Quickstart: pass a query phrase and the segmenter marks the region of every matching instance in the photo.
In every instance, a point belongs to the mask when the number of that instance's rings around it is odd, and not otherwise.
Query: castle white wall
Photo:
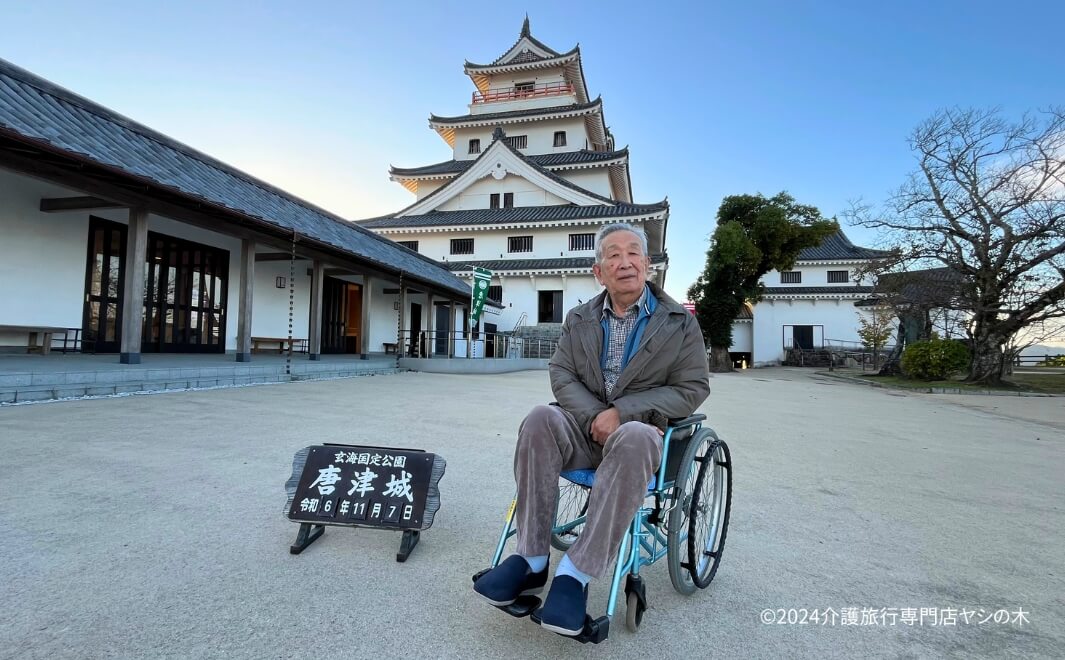
[[[614,197],[607,168],[601,166],[600,168],[564,171],[557,172],[558,175],[571,182],[583,188],[592,192],[608,198],[613,199]]]
[[[450,181],[451,180],[423,180],[418,182],[418,186],[417,190],[416,199],[421,200],[434,192]]]
[[[508,175],[501,180],[488,176],[470,185],[460,194],[436,208],[441,211],[476,209],[490,209],[490,195],[494,193],[500,194],[500,206],[503,206],[503,193],[514,193],[514,207],[529,206],[545,206],[567,204],[567,201],[540,188],[523,177]]]
[[[67,197],[82,193],[28,178],[0,169],[0,234],[5,256],[0,263],[0,325],[41,325],[76,328],[82,325],[88,229],[88,213],[45,214],[38,211],[41,197]],[[27,346],[26,333],[0,333],[0,346]]]
[[[753,361],[756,366],[777,365],[783,360],[785,341],[791,342],[792,337],[787,326],[802,325],[814,326],[814,345],[821,345],[825,339],[846,342],[861,342],[856,330],[859,326],[858,315],[861,311],[853,305],[856,300],[837,300],[788,300],[762,301],[754,307],[754,342]]]
[[[817,263],[799,263],[791,270],[801,272],[801,283],[781,283],[781,272],[775,270],[768,272],[762,277],[761,281],[765,286],[773,287],[850,286],[856,286],[857,266],[852,263],[831,264]],[[828,271],[844,271],[848,271],[848,281],[844,283],[828,282]],[[872,275],[866,273],[861,278],[859,284],[863,286],[872,286],[874,279]]]
[[[525,155],[531,155],[574,151],[589,148],[588,134],[584,118],[571,118],[547,119],[525,124],[511,124],[502,126],[508,137],[527,135],[527,147],[518,151]],[[491,144],[494,127],[472,127],[455,129],[454,158],[458,160],[475,160],[480,153],[469,154],[469,139],[480,139],[481,152],[487,149]],[[562,147],[554,147],[554,135],[556,131],[566,131],[566,145]]]

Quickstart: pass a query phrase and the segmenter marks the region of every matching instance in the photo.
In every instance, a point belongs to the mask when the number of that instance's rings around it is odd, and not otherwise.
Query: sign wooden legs
[[[400,545],[400,549],[396,557],[397,562],[405,562],[414,548],[417,544],[420,538],[420,530],[404,530]]]
[[[325,525],[314,525],[310,523],[301,523],[295,545],[294,543],[290,548],[290,554],[299,554],[323,534],[325,529]]]

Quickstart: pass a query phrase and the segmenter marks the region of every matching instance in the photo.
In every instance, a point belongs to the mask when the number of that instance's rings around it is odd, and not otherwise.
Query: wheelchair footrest
[[[609,634],[610,618],[605,615],[595,619],[586,614],[584,627],[580,634],[576,636],[560,635],[577,641],[583,644],[589,643],[598,644],[607,640]],[[531,620],[539,626],[541,622],[538,611],[532,613]]]
[[[514,602],[509,605],[503,606],[495,606],[500,610],[508,614],[517,618],[523,618],[529,616],[535,611],[539,609],[542,604],[540,597],[529,595],[524,595],[518,597]],[[483,575],[492,569],[485,569],[475,574],[472,578],[474,583]]]

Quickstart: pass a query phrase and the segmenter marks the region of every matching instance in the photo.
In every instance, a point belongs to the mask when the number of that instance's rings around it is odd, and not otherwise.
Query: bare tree
[[[909,138],[919,165],[894,197],[885,216],[860,218],[865,226],[885,230],[897,240],[902,262],[910,265],[947,267],[964,278],[964,306],[971,315],[969,332],[974,357],[966,380],[993,385],[1002,381],[1005,348],[1012,338],[1028,327],[1065,316],[1065,109],[1053,108],[1009,123],[995,111],[947,109],[920,125]]]

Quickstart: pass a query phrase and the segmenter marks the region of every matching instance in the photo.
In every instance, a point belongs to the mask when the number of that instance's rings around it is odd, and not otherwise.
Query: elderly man
[[[535,407],[520,426],[515,454],[517,551],[475,582],[474,590],[495,606],[510,605],[521,595],[540,593],[547,582],[550,542],[561,470],[596,468],[596,479],[588,500],[586,523],[578,539],[561,560],[540,615],[542,627],[570,637],[581,633],[586,618],[587,582],[606,573],[616,555],[621,539],[646,494],[647,486],[661,459],[663,434],[668,419],[690,416],[709,394],[707,356],[700,328],[692,315],[645,278],[650,264],[644,231],[622,223],[603,226],[596,235],[596,259],[592,270],[606,291],[568,312],[559,346],[550,362],[550,380],[558,405]]]

